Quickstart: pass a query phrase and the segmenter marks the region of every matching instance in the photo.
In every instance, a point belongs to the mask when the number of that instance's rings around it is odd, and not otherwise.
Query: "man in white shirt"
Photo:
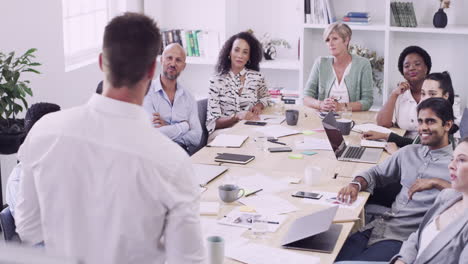
[[[154,75],[161,39],[159,31],[152,19],[140,14],[127,13],[112,20],[105,29],[102,53],[99,57],[99,64],[105,75],[102,95],[93,94],[87,104],[48,115],[35,124],[19,151],[19,158],[23,165],[24,176],[20,186],[20,193],[16,211],[17,231],[23,241],[34,244],[44,240],[48,253],[77,258],[85,263],[203,263],[204,256],[199,217],[198,188],[191,177],[194,173],[187,154],[164,135],[155,132],[141,106],[149,84]]]
[[[161,55],[162,73],[157,79],[152,82],[147,95],[144,100],[143,107],[151,117],[153,125],[160,131],[178,144],[189,153],[195,149],[200,143],[202,133],[202,129],[198,115],[197,103],[188,90],[177,82],[177,78],[184,69],[186,64],[185,62],[186,56],[183,47],[176,43],[168,44]]]

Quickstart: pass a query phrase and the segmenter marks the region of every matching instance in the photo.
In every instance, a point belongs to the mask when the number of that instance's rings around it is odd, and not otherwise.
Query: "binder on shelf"
[[[304,22],[307,23],[312,23],[311,18],[311,0],[304,0],[304,13],[305,17]]]

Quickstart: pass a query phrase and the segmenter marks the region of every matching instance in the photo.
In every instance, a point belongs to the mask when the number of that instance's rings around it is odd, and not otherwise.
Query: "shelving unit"
[[[432,59],[432,72],[438,72],[446,70],[450,72],[456,93],[462,97],[462,107],[467,104],[468,92],[464,89],[465,83],[463,78],[466,74],[466,62],[468,62],[468,52],[465,48],[468,44],[468,18],[463,11],[468,9],[468,1],[452,1],[452,7],[445,10],[449,19],[447,27],[443,29],[434,28],[432,24],[432,17],[438,9],[439,1],[413,0],[416,15],[419,27],[413,28],[396,27],[391,24],[390,0],[377,1],[373,0],[332,0],[335,8],[337,19],[343,17],[348,11],[368,11],[372,17],[370,25],[349,25],[354,32],[350,44],[357,44],[376,51],[378,55],[385,58],[382,94],[374,93],[374,106],[379,107],[386,101],[388,95],[398,82],[404,80],[397,68],[398,55],[406,46],[417,45],[428,51]],[[328,25],[314,24],[302,24],[301,49],[301,56],[300,82],[302,91],[308,79],[313,63],[318,56],[326,56],[328,52],[322,38],[323,29]]]
[[[322,39],[322,34],[327,25],[321,24],[304,24],[304,0],[201,0],[195,1],[173,0],[144,0],[145,13],[155,18],[162,29],[193,29],[212,30],[220,33],[221,46],[228,37],[251,28],[259,39],[267,32],[275,38],[282,38],[288,41],[293,49],[278,48],[278,58],[272,61],[262,61],[261,68],[270,87],[275,88],[283,87],[289,90],[298,90],[302,93],[314,61],[319,56],[327,56],[329,53]],[[468,9],[468,1],[452,1],[452,6],[445,10],[449,20],[446,28],[440,29],[432,27],[432,17],[438,9],[439,0],[412,0],[419,26],[415,28],[394,27],[391,23],[390,0],[332,0],[337,18],[342,18],[348,11],[368,11],[371,15],[371,25],[350,25],[353,31],[351,42],[376,51],[378,55],[385,58],[382,94],[374,93],[374,106],[379,107],[385,102],[389,93],[403,79],[397,68],[398,55],[406,46],[417,45],[427,50],[432,58],[433,63],[432,72],[448,70],[451,74],[455,90],[462,97],[462,107],[467,104],[468,93],[464,87],[465,64],[468,60],[468,52],[465,48],[468,44],[468,18],[463,12]],[[188,57],[187,66],[179,79],[198,97],[206,96],[210,78],[213,74],[216,58],[208,58]]]

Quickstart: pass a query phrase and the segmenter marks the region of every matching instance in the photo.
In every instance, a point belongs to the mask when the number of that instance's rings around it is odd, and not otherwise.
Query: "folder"
[[[219,154],[215,157],[215,161],[220,162],[230,163],[241,164],[246,164],[253,160],[255,157],[256,156],[246,155],[237,154],[227,153],[217,153]]]

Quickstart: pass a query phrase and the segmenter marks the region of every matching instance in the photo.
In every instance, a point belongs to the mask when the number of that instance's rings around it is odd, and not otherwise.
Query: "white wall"
[[[37,1],[31,0],[16,0],[12,1],[0,1],[0,9],[2,13],[0,17],[0,49],[3,53],[14,51],[18,54],[23,53],[30,48],[37,48],[37,61],[43,64],[38,69],[42,74],[38,75],[27,73],[23,77],[30,80],[34,96],[28,99],[29,104],[37,102],[51,102],[60,105],[63,109],[83,104],[95,90],[98,82],[102,79],[102,74],[96,62],[73,71],[65,72],[63,48],[62,7],[62,0]],[[15,154],[6,156],[0,156],[2,183],[4,189],[7,177],[15,163]],[[143,12],[143,0],[126,0],[119,6],[120,10],[125,9],[136,12]]]

